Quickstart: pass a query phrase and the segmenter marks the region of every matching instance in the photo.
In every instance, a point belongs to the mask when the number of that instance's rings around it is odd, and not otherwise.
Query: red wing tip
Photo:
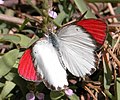
[[[107,23],[106,25],[105,21],[97,19],[83,19],[85,20],[78,21],[76,24],[79,26],[83,27],[87,32],[91,34],[91,35],[96,41],[98,43],[101,45],[103,45],[106,38],[106,37]]]
[[[19,75],[26,80],[31,81],[39,81],[37,74],[35,70],[35,69],[32,59],[31,53],[31,49],[29,49],[25,50],[25,51],[21,58],[19,62],[18,71]]]
[[[90,22],[94,22],[92,23],[97,22],[104,23],[106,25],[105,21],[104,21],[100,19],[96,19],[90,18],[88,19],[84,19],[77,22],[76,24],[79,25],[79,23],[85,22],[84,23]]]

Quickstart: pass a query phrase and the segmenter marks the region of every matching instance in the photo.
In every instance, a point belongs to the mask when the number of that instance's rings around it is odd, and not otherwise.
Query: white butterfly
[[[42,80],[49,89],[56,90],[66,89],[68,85],[67,77],[67,73],[66,70],[67,70],[75,76],[79,77],[83,77],[86,75],[90,75],[95,71],[97,63],[96,65],[96,60],[97,58],[95,52],[98,46],[98,44],[102,45],[104,42],[106,35],[105,33],[106,29],[106,24],[103,22],[99,20],[91,19],[87,19],[89,20],[84,20],[80,21],[75,25],[69,25],[62,28],[55,34],[52,33],[47,36],[49,37],[44,37],[37,41],[34,46],[30,49],[26,50],[20,61],[18,71],[20,75],[24,78],[28,80],[37,81]]]

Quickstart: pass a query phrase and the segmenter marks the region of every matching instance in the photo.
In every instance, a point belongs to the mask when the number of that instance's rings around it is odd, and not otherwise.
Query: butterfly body
[[[46,37],[43,38],[36,42],[34,46],[30,50],[26,50],[20,61],[20,63],[18,69],[19,74],[23,77],[28,80],[37,81],[43,81],[48,88],[54,90],[58,90],[65,89],[68,85],[66,68],[72,75],[79,77],[85,77],[86,75],[90,75],[96,70],[97,62],[96,64],[97,57],[95,53],[95,50],[99,47],[98,44],[101,45],[103,44],[106,36],[105,32],[106,30],[106,25],[103,21],[92,19],[88,19],[90,20],[84,20],[80,21],[75,25],[69,25],[62,28],[55,34],[51,33]],[[26,69],[29,71],[24,71]],[[26,57],[26,62],[25,60]]]

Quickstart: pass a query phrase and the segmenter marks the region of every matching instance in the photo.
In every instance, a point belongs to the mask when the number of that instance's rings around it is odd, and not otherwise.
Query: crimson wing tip
[[[85,19],[80,21],[76,23],[77,25],[83,27],[87,32],[91,34],[91,35],[96,41],[98,43],[101,45],[103,45],[107,35],[106,36],[107,27],[107,23],[106,25],[105,21],[98,19],[94,19],[90,18],[92,19]],[[100,30],[95,30],[98,28]],[[99,38],[103,39],[101,40],[99,40]],[[103,35],[102,38],[101,37],[101,35]],[[101,34],[98,34],[99,33]]]
[[[32,63],[31,49],[29,49],[25,50],[25,51],[21,58],[19,62],[18,71],[19,75],[23,78],[28,81],[39,81],[37,74],[35,70],[33,62]]]

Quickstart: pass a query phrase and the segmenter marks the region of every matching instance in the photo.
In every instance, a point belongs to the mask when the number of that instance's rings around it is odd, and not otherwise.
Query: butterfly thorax
[[[49,42],[51,42],[53,46],[54,46],[57,51],[59,51],[59,42],[57,41],[59,41],[56,35],[57,34],[51,33],[49,35]]]

